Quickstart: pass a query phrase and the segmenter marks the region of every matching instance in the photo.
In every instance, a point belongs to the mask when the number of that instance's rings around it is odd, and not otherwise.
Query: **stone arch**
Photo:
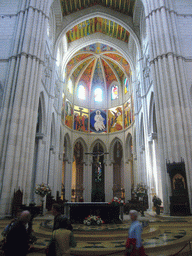
[[[152,91],[151,96],[150,102],[149,113],[149,124],[148,128],[149,132],[152,136],[152,137],[156,137],[157,135],[157,131],[156,116],[155,105],[154,94]]]
[[[81,49],[85,47],[94,43],[100,42],[100,43],[108,45],[113,48],[120,52],[129,63],[131,68],[131,70],[135,70],[135,67],[133,59],[131,58],[127,52],[127,45],[123,43],[119,42],[117,43],[115,40],[111,41],[111,39],[107,36],[103,34],[101,35],[97,35],[97,38],[94,37],[94,35],[91,35],[86,38],[86,40],[83,40],[83,38],[78,40],[80,42],[77,44],[72,44],[67,53],[65,54],[63,62],[63,66],[62,69],[65,70],[67,64],[73,54],[74,54]],[[117,64],[118,66],[118,63]]]
[[[65,24],[68,23],[62,30],[57,39],[56,40],[56,50],[57,48],[58,43],[65,34],[65,33],[73,27],[82,22],[88,19],[96,17],[106,18],[115,22],[119,24],[127,30],[133,38],[137,48],[139,55],[141,55],[141,51],[139,39],[135,32],[134,33],[134,28],[132,23],[132,19],[126,19],[127,23],[125,22],[124,17],[121,17],[121,15],[115,15],[115,12],[114,12],[107,8],[99,6],[93,6],[88,8],[90,9],[88,10],[84,10],[84,14],[83,16],[81,12],[77,13],[79,14],[75,13],[70,15],[67,16],[69,16],[68,20],[66,20]]]
[[[104,142],[100,139],[96,139],[91,145],[90,148],[90,152],[94,152],[93,151],[94,146],[98,143],[100,143],[103,148],[105,153],[107,152],[107,148]]]
[[[84,162],[87,161],[87,155],[86,157],[85,153],[88,152],[88,148],[86,143],[84,139],[81,137],[80,137],[76,139],[73,144],[73,151],[74,149],[74,148],[77,142],[80,142],[82,144],[83,148],[83,160]]]
[[[121,140],[117,137],[115,137],[110,144],[109,157],[112,162],[114,151],[114,146],[117,141],[120,142],[120,143],[123,149],[123,144]]]
[[[127,162],[131,157],[133,153],[133,137],[131,133],[128,133],[126,140],[125,151],[125,156]]]
[[[40,121],[39,126],[40,124],[39,129],[37,128],[38,131],[36,132],[39,133],[44,134],[45,132],[46,121],[46,117],[45,102],[44,95],[43,90],[40,94],[39,99],[38,114],[37,122]]]

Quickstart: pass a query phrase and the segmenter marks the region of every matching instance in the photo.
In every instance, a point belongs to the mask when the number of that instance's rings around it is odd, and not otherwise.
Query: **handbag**
[[[55,240],[52,240],[49,245],[46,249],[45,254],[46,252],[46,256],[56,256],[56,245]]]

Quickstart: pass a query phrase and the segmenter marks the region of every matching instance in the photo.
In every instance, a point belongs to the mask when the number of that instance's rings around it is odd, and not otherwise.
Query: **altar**
[[[89,216],[89,215],[93,215],[100,216],[104,223],[114,223],[118,224],[122,222],[119,217],[121,208],[123,206],[117,206],[111,205],[106,202],[68,202],[64,204],[64,212],[66,216],[70,219],[72,224],[77,223],[82,224],[85,218]]]

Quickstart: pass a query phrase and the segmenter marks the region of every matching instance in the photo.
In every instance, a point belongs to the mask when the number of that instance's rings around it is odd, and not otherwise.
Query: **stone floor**
[[[192,217],[173,217],[162,215],[158,217],[153,213],[145,213],[145,217],[140,217],[140,221],[143,223],[144,227],[142,236],[143,242],[147,255],[162,256],[172,255],[176,253],[190,241],[192,240]],[[98,226],[73,225],[75,238],[77,242],[77,247],[72,250],[72,255],[79,255],[77,256],[90,255],[94,256],[112,254],[116,256],[120,255],[124,255],[123,251],[125,247],[125,243],[130,225],[130,221],[128,216],[124,214],[124,220],[122,224],[105,224]],[[53,222],[53,218],[50,214],[45,216],[37,218],[34,221],[33,227],[35,235],[38,239],[34,246],[35,252],[28,255],[44,255],[43,250],[49,243],[51,236],[51,229]],[[10,220],[0,220],[0,234],[9,221]],[[188,245],[184,251],[190,250]]]

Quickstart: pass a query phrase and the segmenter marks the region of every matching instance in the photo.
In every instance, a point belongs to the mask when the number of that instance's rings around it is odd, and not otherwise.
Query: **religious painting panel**
[[[68,100],[66,98],[65,107],[65,125],[72,129],[73,119],[73,110],[72,103]]]
[[[89,112],[88,109],[82,107],[76,106],[74,106],[74,126],[73,124],[74,130],[83,132],[87,133],[88,131],[89,116]]]
[[[90,133],[106,133],[107,131],[107,123],[106,110],[90,110]]]
[[[124,104],[124,129],[126,129],[132,122],[132,120],[131,115],[132,117],[131,110],[131,98],[126,102]]]
[[[110,133],[119,131],[123,129],[123,111],[122,106],[120,106],[118,107],[112,108],[108,110],[108,132]]]

